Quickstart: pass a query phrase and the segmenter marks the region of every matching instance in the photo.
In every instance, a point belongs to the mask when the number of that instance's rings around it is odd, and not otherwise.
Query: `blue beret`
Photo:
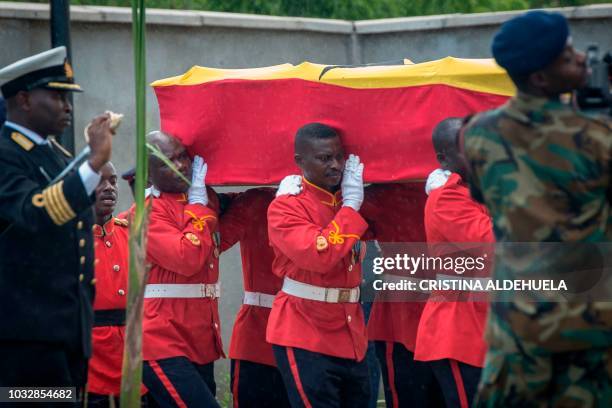
[[[492,45],[492,53],[497,63],[511,74],[524,75],[534,72],[545,67],[554,61],[562,52],[569,36],[569,27],[566,19],[562,14],[540,11],[530,11],[504,23],[494,37]]]

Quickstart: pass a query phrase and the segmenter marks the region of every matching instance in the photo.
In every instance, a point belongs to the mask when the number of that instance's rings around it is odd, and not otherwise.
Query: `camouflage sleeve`
[[[592,126],[589,133],[593,134],[594,138],[604,145],[604,148],[600,151],[604,155],[601,159],[602,161],[601,165],[608,168],[608,183],[606,195],[608,203],[612,205],[612,117],[599,114],[594,117],[588,117],[593,122],[595,126]]]
[[[468,165],[468,172],[466,180],[469,185],[470,192],[473,199],[480,203],[484,203],[484,198],[479,186],[478,173],[479,169],[475,167],[474,140],[474,136],[471,125],[474,123],[474,117],[460,134],[460,147],[465,158],[466,158]]]

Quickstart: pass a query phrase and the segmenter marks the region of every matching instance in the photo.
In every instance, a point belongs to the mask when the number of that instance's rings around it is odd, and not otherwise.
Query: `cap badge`
[[[71,67],[70,63],[66,60],[64,64],[64,68],[66,77],[69,79],[73,79],[74,76],[72,67]]]

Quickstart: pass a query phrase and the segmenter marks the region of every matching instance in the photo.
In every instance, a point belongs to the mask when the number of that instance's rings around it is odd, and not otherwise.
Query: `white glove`
[[[432,191],[445,185],[451,174],[449,170],[437,169],[430,173],[426,182],[425,189],[427,196]]]
[[[360,162],[359,157],[351,154],[346,162],[341,185],[343,201],[343,206],[349,206],[358,212],[364,200],[364,189],[363,176],[364,164]]]
[[[205,179],[207,171],[207,166],[202,157],[195,155],[192,165],[192,184],[188,191],[188,202],[191,204],[201,204],[206,206],[208,203],[208,199],[205,182]]]
[[[302,189],[302,177],[299,175],[288,175],[280,182],[279,187],[276,193],[276,197],[283,195],[297,195],[301,193]]]

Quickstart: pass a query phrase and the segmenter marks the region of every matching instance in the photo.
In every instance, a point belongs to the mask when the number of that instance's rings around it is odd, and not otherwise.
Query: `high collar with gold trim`
[[[93,233],[94,237],[98,237],[98,238],[106,236],[109,236],[113,234],[115,226],[115,218],[111,216],[111,218],[102,226],[95,224],[93,227]]]
[[[323,204],[334,207],[339,206],[342,202],[341,188],[335,194],[331,193],[307,180],[305,177],[302,177],[303,181],[304,189],[317,197]]]
[[[152,186],[150,192],[150,196],[157,198],[161,198],[178,201],[179,202],[184,202],[184,203],[188,202],[188,198],[187,193],[175,193],[161,192],[154,186]]]

